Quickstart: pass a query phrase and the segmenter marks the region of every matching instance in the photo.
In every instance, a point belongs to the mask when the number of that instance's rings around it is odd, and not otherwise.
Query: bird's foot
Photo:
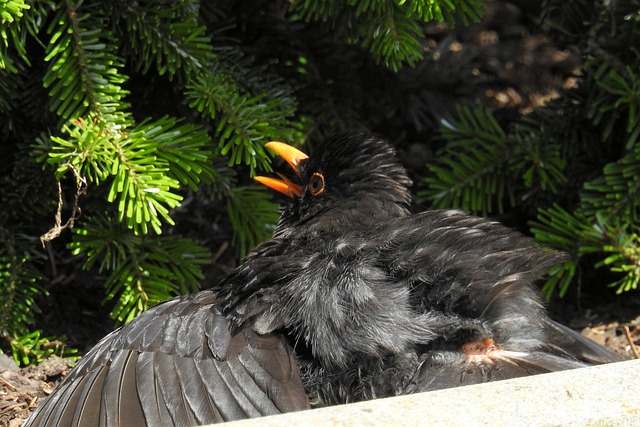
[[[499,351],[497,346],[493,339],[489,338],[482,338],[477,340],[465,343],[462,347],[462,350],[465,355],[465,361],[469,363],[473,363],[477,365],[488,365],[493,364],[496,358],[493,354]]]

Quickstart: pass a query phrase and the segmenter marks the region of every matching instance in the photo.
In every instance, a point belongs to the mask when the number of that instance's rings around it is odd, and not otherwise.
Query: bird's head
[[[290,177],[280,174],[280,179],[268,177],[255,177],[259,182],[286,195],[290,198],[282,207],[282,215],[275,236],[285,236],[294,226],[299,226],[312,233],[337,231],[344,232],[354,227],[370,225],[386,219],[407,215],[411,195],[408,188],[411,184],[406,171],[396,158],[394,147],[376,134],[351,132],[334,135],[317,146],[310,156],[291,146],[280,142],[271,142],[266,145],[288,162],[295,173]]]

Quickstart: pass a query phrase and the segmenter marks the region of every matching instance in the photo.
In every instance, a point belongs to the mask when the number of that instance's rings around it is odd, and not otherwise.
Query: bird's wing
[[[545,326],[546,342],[550,351],[562,355],[570,355],[588,363],[595,364],[609,363],[625,360],[622,356],[595,342],[575,331],[550,319],[546,319]]]
[[[481,322],[486,332],[478,331],[479,335],[489,337],[490,344],[487,348],[469,352],[463,349],[473,343],[465,342],[465,334],[452,335],[448,324],[433,330],[445,337],[429,344],[423,355],[423,361],[406,392],[431,390],[568,369],[621,360],[614,352],[549,319],[544,310],[539,297],[530,285],[549,267],[562,259],[562,255],[539,247],[531,240],[497,223],[469,216],[457,211],[438,211],[399,219],[392,223],[394,233],[384,229],[370,232],[393,237],[382,243],[380,251],[395,278],[405,281],[411,287],[416,311],[428,311],[435,315],[457,315],[461,320],[476,319]]]
[[[426,355],[423,362],[406,388],[402,393],[411,393],[435,390],[539,374],[589,366],[574,359],[564,357],[544,351],[530,351],[521,353],[509,351],[495,350],[490,355],[482,356],[471,356],[461,351],[433,351]]]
[[[232,336],[228,322],[215,305],[216,293],[205,291],[197,294],[176,298],[156,306],[107,336],[86,355],[45,402],[36,409],[24,426],[146,426],[198,425],[306,409],[309,404],[291,348],[282,336],[274,334],[258,335],[247,325]]]

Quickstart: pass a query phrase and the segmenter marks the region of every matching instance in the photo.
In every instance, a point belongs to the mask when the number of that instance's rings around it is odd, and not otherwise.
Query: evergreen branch
[[[640,78],[629,66],[618,72],[615,60],[601,60],[599,64],[595,61],[591,61],[590,66],[595,68],[593,74],[597,86],[592,93],[593,100],[589,105],[587,114],[596,126],[602,126],[602,140],[609,141],[616,136],[615,131],[626,115],[626,122],[623,126],[627,134],[625,148],[629,150],[633,149],[640,135]]]
[[[16,362],[22,366],[27,366],[40,363],[54,354],[72,361],[80,359],[80,356],[73,356],[78,350],[65,346],[64,341],[66,340],[66,336],[56,337],[51,337],[43,336],[41,330],[35,331],[16,336],[10,335],[3,337],[10,345],[13,357]]]
[[[470,21],[478,22],[486,6],[481,0],[361,0],[341,0],[325,1],[301,0],[292,3],[291,8],[295,19],[301,19],[305,21],[320,21],[327,24],[338,34],[346,34],[346,40],[350,43],[356,43],[369,50],[376,62],[382,61],[392,70],[397,71],[405,64],[412,66],[423,58],[422,49],[424,41],[424,34],[421,24],[425,22],[447,20],[451,26],[455,23],[454,16],[466,25]]]
[[[347,42],[353,44],[358,44],[369,51],[377,63],[383,62],[388,67],[395,71],[399,70],[404,64],[413,65],[422,58],[422,45],[424,41],[424,36],[421,24],[421,19],[411,14],[405,7],[401,7],[393,0],[377,1],[368,0],[362,1],[348,0],[345,5],[343,1],[323,2],[307,1],[296,1],[290,6],[296,17],[308,21],[321,21],[327,23],[333,29],[338,26],[336,34],[345,34]]]
[[[493,210],[494,200],[500,213],[503,209],[503,199],[507,196],[513,205],[514,194],[512,183],[506,176],[507,167],[513,160],[513,150],[506,145],[504,132],[489,110],[481,108],[473,110],[460,106],[456,122],[443,121],[442,135],[449,141],[439,156],[441,165],[429,163],[428,167],[433,175],[422,180],[426,188],[418,193],[419,197],[430,201],[435,207],[442,208],[454,206],[466,210],[487,214]]]
[[[604,245],[602,240],[605,227],[601,225],[594,225],[590,219],[580,214],[572,214],[555,203],[551,208],[539,209],[537,220],[529,222],[530,230],[536,241],[545,246],[557,249],[569,254],[570,259],[564,263],[554,267],[548,271],[549,278],[543,288],[543,291],[549,299],[557,290],[560,297],[564,296],[568,290],[578,268],[580,260],[584,255],[601,251]]]
[[[198,195],[201,200],[207,204],[213,205],[212,208],[224,200],[231,191],[232,187],[237,186],[237,174],[235,169],[228,167],[226,159],[219,157],[215,157],[213,161],[212,172],[212,179],[200,186]]]
[[[295,112],[295,104],[286,96],[268,96],[264,93],[256,95],[245,93],[227,74],[211,72],[200,76],[187,84],[186,96],[190,107],[195,109],[206,117],[217,118],[216,135],[218,139],[217,153],[229,157],[229,165],[245,164],[250,166],[252,176],[257,168],[270,170],[270,162],[263,144],[271,139],[292,141],[294,128],[288,118]]]
[[[39,272],[33,267],[33,256],[30,252],[32,246],[19,241],[8,229],[0,228],[1,245],[0,250],[0,292],[0,335],[7,336],[26,334],[28,330],[28,326],[34,323],[34,314],[41,312],[35,302],[36,297],[46,292],[37,284],[42,278]]]
[[[108,214],[98,214],[85,218],[82,227],[73,229],[73,241],[67,245],[73,255],[79,255],[83,254],[86,258],[83,267],[86,270],[92,269],[97,263],[99,273],[115,270],[117,266],[126,261],[127,256],[142,244],[142,237],[131,233],[125,228],[111,222]]]
[[[418,17],[424,21],[427,22],[434,20],[440,22],[444,20],[443,9],[450,13],[455,9],[455,5],[449,0],[445,0],[441,2],[418,0],[395,0],[395,3],[399,6],[404,6],[406,10],[407,15],[413,15]]]
[[[452,26],[455,22],[454,18],[458,19],[466,26],[470,21],[475,22],[479,21],[487,6],[485,3],[479,1],[467,0],[394,0],[399,6],[403,6],[406,11],[407,16],[413,16],[418,17],[425,22],[436,21],[441,22],[445,19]]]
[[[617,287],[616,293],[620,294],[628,291],[637,289],[640,282],[640,236],[636,233],[626,233],[625,230],[615,227],[609,227],[607,236],[611,242],[603,247],[603,252],[611,254],[597,264],[596,267],[607,266],[613,272],[622,274],[622,277],[608,286]]]
[[[20,19],[23,15],[23,11],[28,9],[31,7],[23,0],[0,0],[0,23],[3,24],[8,23],[12,23]]]
[[[394,3],[390,1],[368,0],[347,0],[347,5],[351,7],[355,8],[355,15],[359,17],[363,15],[375,15],[379,16],[383,15],[389,11],[393,7]]]
[[[636,222],[640,214],[640,144],[635,149],[614,162],[607,164],[603,169],[603,175],[591,181],[584,184],[584,190],[580,195],[580,203],[579,211],[591,217],[601,215],[607,223],[623,224],[629,221]]]
[[[301,19],[307,22],[312,21],[319,21],[326,22],[337,13],[343,10],[345,5],[345,0],[324,0],[320,1],[316,0],[300,0],[290,4],[291,11],[295,14],[294,17]],[[373,2],[367,2],[371,4]]]
[[[118,200],[118,212],[120,221],[126,220],[127,225],[137,233],[146,234],[150,224],[157,234],[161,234],[161,218],[173,226],[173,221],[169,215],[169,210],[179,206],[182,197],[175,192],[179,187],[179,182],[168,174],[170,169],[168,163],[155,156],[157,149],[153,140],[155,132],[163,132],[162,125],[158,126],[154,123],[146,126],[142,125],[121,141],[112,140],[116,155],[110,172],[114,178],[107,199],[110,203]]]
[[[9,112],[14,108],[18,95],[15,89],[20,87],[20,81],[19,77],[8,70],[2,69],[2,65],[0,63],[0,112]]]
[[[427,165],[432,175],[422,180],[427,189],[419,191],[418,196],[426,199],[439,208],[457,207],[486,215],[495,211],[503,213],[505,200],[510,206],[515,206],[517,197],[520,201],[529,199],[534,191],[558,192],[568,181],[565,174],[566,164],[561,145],[540,132],[539,128],[527,118],[515,123],[509,134],[504,131],[490,111],[482,107],[473,110],[461,106],[453,123],[443,119],[440,134],[448,143],[438,154],[439,162]]]
[[[575,260],[571,259],[548,269],[547,272],[547,279],[541,290],[547,300],[551,300],[557,290],[558,296],[563,297],[569,289],[579,267]]]
[[[608,266],[611,272],[623,273],[623,277],[608,286],[617,287],[617,293],[635,289],[640,281],[640,238],[636,232],[629,233],[623,228],[609,225],[603,216],[588,217],[580,213],[569,213],[556,204],[548,209],[540,209],[537,221],[530,222],[531,231],[537,241],[544,245],[558,249],[570,254],[570,259],[562,265],[552,268],[549,272],[550,278],[543,290],[549,298],[558,290],[560,298],[565,295],[577,270],[581,258],[586,255],[599,253],[610,254],[596,264],[596,267]]]
[[[125,137],[118,132],[113,132],[102,122],[87,122],[80,118],[63,126],[62,133],[68,135],[68,139],[61,137],[53,136],[49,138],[50,144],[41,139],[41,145],[45,146],[50,145],[48,163],[57,165],[56,176],[59,180],[66,172],[72,166],[79,176],[87,178],[89,182],[100,184],[113,174],[113,165],[117,157],[115,146],[118,140]]]
[[[212,142],[206,130],[199,126],[189,124],[177,125],[177,119],[165,119],[164,126],[166,131],[155,136],[154,143],[157,147],[157,157],[169,165],[168,176],[178,181],[183,185],[187,185],[195,192],[198,188],[198,184],[202,181],[210,181],[214,178],[215,172],[211,165],[212,154],[211,150]]]
[[[537,241],[547,246],[569,253],[572,258],[576,259],[588,253],[593,253],[600,250],[604,230],[602,225],[593,224],[591,219],[579,213],[570,213],[555,203],[552,207],[548,208],[540,209],[537,220],[530,223],[530,229]]]
[[[25,33],[20,22],[24,16],[24,12],[29,10],[32,7],[23,0],[0,0],[0,70],[4,71],[6,70],[12,73],[18,73],[19,71],[16,65],[16,60],[10,52],[10,50],[16,53],[21,60],[26,64],[30,64],[25,45]]]
[[[112,36],[106,28],[106,21],[99,8],[83,5],[83,1],[62,0],[57,4],[58,12],[46,32],[52,36],[47,45],[45,59],[50,65],[43,79],[44,88],[49,88],[50,109],[64,119],[93,116],[103,121],[117,123],[123,121],[119,111],[125,111],[128,107],[122,100],[127,93],[121,86],[127,79],[119,70],[124,64],[115,54],[116,45]]]
[[[409,19],[404,15],[400,9],[394,7],[389,9],[387,13],[380,17],[374,17],[361,27],[361,45],[369,50],[378,64],[382,60],[388,68],[397,71],[405,64],[412,66],[423,58],[422,47],[424,37],[422,28],[417,21]]]
[[[227,197],[227,210],[234,231],[232,244],[238,249],[241,257],[246,255],[248,251],[262,241],[270,237],[278,220],[278,216],[277,206],[271,200],[271,196],[265,192],[261,188],[253,187],[233,187]]]
[[[105,283],[108,301],[114,298],[117,302],[110,316],[119,323],[126,323],[141,312],[158,303],[174,296],[197,291],[204,276],[201,271],[201,266],[209,263],[209,255],[207,251],[192,240],[175,236],[157,237],[152,239],[132,234],[122,227],[113,224],[104,216],[89,217],[84,227],[74,229],[74,241],[68,245],[74,254],[84,253],[87,257],[83,267],[88,270],[98,263],[101,272],[110,273]]]
[[[204,203],[204,208],[208,211],[219,209],[221,203],[226,202],[227,214],[230,220],[233,233],[232,238],[232,243],[239,258],[245,256],[249,250],[262,241],[270,237],[278,220],[278,205],[272,201],[271,195],[260,187],[255,186],[243,187],[238,187],[237,181],[234,170],[219,162],[214,167],[214,177],[210,183],[201,187],[198,194],[200,201]]]
[[[209,156],[203,149],[211,143],[205,131],[193,125],[176,126],[177,120],[165,117],[153,122],[143,122],[128,133],[120,129],[112,129],[102,122],[88,123],[83,120],[77,120],[63,128],[70,138],[51,137],[53,144],[49,162],[58,165],[57,175],[61,176],[72,167],[91,182],[99,184],[109,178],[113,178],[107,198],[109,202],[117,202],[120,221],[126,221],[127,225],[137,233],[147,234],[149,225],[160,235],[162,220],[173,225],[169,210],[178,207],[182,198],[176,192],[181,183],[195,187],[201,178],[208,179],[213,172],[208,164]]]
[[[326,0],[322,1],[306,0],[298,0],[291,5],[292,10],[297,16],[306,21],[321,21],[326,22],[332,19],[337,19],[341,13],[345,13],[345,6],[351,7],[357,16],[370,15],[383,16],[392,8],[398,9],[408,18],[425,22],[436,21],[440,22],[446,19],[452,22],[453,13],[466,25],[470,20],[475,22],[479,20],[483,12],[486,8],[486,4],[480,1],[468,0],[390,0],[386,1],[374,0]]]
[[[19,230],[26,235],[34,236],[42,232],[43,220],[50,221],[51,212],[55,211],[55,180],[51,173],[51,170],[34,161],[34,148],[28,145],[18,146],[15,155],[15,160],[11,166],[5,170],[5,174],[0,175],[0,207],[0,228],[9,225],[15,230]]]
[[[192,7],[191,2],[169,2],[157,7],[149,7],[137,2],[117,1],[108,5],[116,23],[122,20],[122,24],[117,27],[122,40],[127,43],[128,56],[134,61],[136,69],[146,75],[154,65],[158,75],[166,75],[171,79],[179,73],[182,78],[194,75],[211,67],[215,56],[210,38],[206,35],[207,27],[198,23],[197,8]]]
[[[568,182],[565,172],[566,164],[562,151],[563,147],[545,134],[531,128],[526,117],[514,125],[513,136],[516,140],[516,154],[511,163],[511,173],[515,176],[521,176],[525,188],[538,188],[544,191],[549,190],[553,193],[557,193],[561,187]]]
[[[624,75],[613,69],[609,70],[606,76],[602,78],[597,78],[597,85],[605,91],[609,96],[602,96],[593,103],[592,107],[597,113],[592,113],[595,122],[597,123],[605,113],[613,112],[611,123],[606,129],[605,138],[609,136],[614,124],[618,121],[620,116],[626,113],[627,117],[627,121],[625,130],[628,135],[625,148],[629,150],[633,148],[640,134],[640,78],[628,65],[624,70]]]
[[[126,261],[119,264],[113,271],[105,283],[107,290],[107,300],[117,299],[117,303],[110,316],[120,323],[125,323],[155,304],[180,294],[185,294],[198,291],[200,286],[200,282],[204,277],[200,269],[202,265],[209,262],[208,252],[191,240],[174,236],[166,236],[151,240],[145,239],[140,247],[137,247],[135,252],[128,254]]]

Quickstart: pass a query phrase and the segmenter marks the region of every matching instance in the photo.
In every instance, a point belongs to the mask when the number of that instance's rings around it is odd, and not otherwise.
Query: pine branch
[[[190,2],[164,2],[162,6],[152,7],[143,3],[126,1],[118,1],[107,4],[107,10],[113,17],[120,39],[126,42],[127,56],[133,60],[137,70],[147,75],[153,66],[159,75],[167,75],[171,80],[178,74],[181,79],[185,79],[211,67],[215,57],[210,39],[206,34],[207,28],[199,23],[196,3],[190,6]]]
[[[0,228],[5,227],[10,229],[15,233],[19,233],[25,236],[32,235],[38,235],[41,231],[43,219],[49,220],[49,216],[55,209],[55,181],[50,169],[43,169],[42,165],[34,161],[34,148],[26,145],[16,149],[16,159],[4,175],[0,176],[0,207]]]
[[[174,119],[167,119],[167,131],[154,137],[158,158],[169,166],[167,176],[176,180],[182,185],[188,185],[192,191],[197,191],[199,183],[214,180],[215,172],[211,165],[211,139],[205,130],[192,124],[184,124],[177,126],[178,122]]]
[[[199,269],[201,265],[208,263],[208,252],[190,240],[173,236],[155,238],[151,241],[146,239],[133,251],[128,253],[126,260],[118,264],[111,273],[105,283],[107,293],[106,300],[117,300],[116,305],[109,315],[119,324],[126,323],[142,312],[162,301],[166,300],[177,295],[186,294],[198,291],[200,287],[200,282],[204,277]],[[181,258],[176,259],[176,254],[181,254]]]
[[[25,34],[19,21],[24,17],[24,13],[32,7],[23,0],[2,0],[0,8],[0,70],[15,73],[19,72],[16,56],[27,65],[30,64],[26,50],[25,43]]]
[[[423,58],[422,47],[425,42],[421,24],[425,22],[447,20],[451,26],[455,23],[454,16],[466,25],[470,21],[478,22],[486,6],[481,0],[388,0],[384,1],[370,0],[359,1],[351,0],[315,1],[307,0],[293,2],[291,9],[296,19],[307,21],[322,21],[338,34],[342,34],[348,42],[360,45],[369,50],[376,62],[384,62],[386,66],[395,71],[406,65],[412,66]]]
[[[400,6],[404,6],[406,13],[420,18],[425,22],[434,21],[441,22],[445,20],[453,26],[457,17],[463,25],[467,25],[471,22],[478,22],[481,18],[486,8],[486,4],[482,2],[470,0],[445,0],[441,1],[427,0],[420,0],[416,1],[406,0],[394,0]]]
[[[513,159],[513,149],[507,145],[504,131],[496,121],[491,112],[483,108],[472,110],[465,107],[457,108],[458,116],[456,122],[443,121],[442,135],[448,142],[439,156],[440,164],[429,164],[428,168],[434,174],[424,179],[425,189],[417,193],[420,199],[430,201],[435,207],[442,208],[455,206],[468,211],[479,212],[485,215],[494,210],[494,202],[499,213],[503,211],[505,198],[514,203],[514,190],[512,181],[507,178],[508,165]]]
[[[77,353],[77,349],[67,347],[63,342],[67,340],[65,336],[57,337],[51,337],[43,336],[41,330],[37,330],[25,334],[16,336],[8,335],[3,338],[10,344],[14,361],[24,367],[27,366],[40,363],[54,354],[60,357],[73,361],[78,360],[80,357],[73,355]]]
[[[34,315],[41,312],[35,302],[36,297],[45,292],[38,283],[43,278],[33,264],[34,256],[31,243],[18,238],[9,231],[0,227],[0,235],[2,244],[0,248],[0,290],[0,336],[10,336],[26,334],[29,326],[34,324]]]
[[[511,162],[510,174],[515,178],[520,177],[526,189],[538,189],[556,194],[560,192],[568,181],[566,174],[567,163],[566,154],[562,152],[567,144],[561,144],[553,137],[540,130],[540,123],[531,120],[526,116],[514,123],[511,133],[515,141],[517,154]],[[527,196],[523,196],[519,199],[524,200]]]
[[[49,162],[58,165],[57,175],[61,176],[72,167],[79,175],[88,177],[89,181],[98,184],[112,178],[107,200],[112,203],[117,201],[119,220],[124,221],[135,233],[146,234],[149,226],[160,235],[162,221],[173,224],[168,210],[178,207],[182,198],[177,192],[181,184],[195,186],[202,179],[210,179],[212,172],[208,164],[210,154],[204,148],[210,144],[210,139],[203,129],[193,125],[177,125],[177,120],[166,117],[153,122],[144,122],[127,132],[117,129],[110,129],[101,122],[89,123],[79,119],[63,129],[70,138],[51,137],[53,144]]]
[[[199,187],[198,195],[200,200],[213,206],[219,205],[222,201],[223,202],[232,189],[238,185],[237,173],[233,168],[229,168],[225,158],[215,156],[213,160],[213,164],[211,167],[213,174],[212,179],[204,183]]]
[[[548,274],[549,278],[543,288],[543,291],[549,299],[557,292],[560,297],[564,296],[568,290],[577,272],[580,260],[585,255],[602,251],[604,227],[602,223],[595,227],[591,220],[583,215],[570,213],[555,203],[552,207],[539,210],[537,220],[529,223],[531,232],[537,241],[546,246],[568,253],[570,257],[568,261],[549,270]]]
[[[116,56],[116,45],[112,34],[106,29],[108,25],[101,9],[81,1],[61,0],[57,5],[57,13],[46,31],[51,37],[47,44],[45,59],[50,65],[43,79],[44,87],[49,89],[50,109],[64,119],[92,116],[106,122],[118,123],[123,120],[119,113],[129,108],[122,100],[127,93],[121,86],[128,79],[120,70],[123,66],[122,60]]]
[[[621,74],[615,69],[611,69],[611,63],[605,61],[594,75],[598,87],[603,90],[601,94],[597,94],[590,106],[589,117],[593,120],[595,125],[599,125],[605,119],[602,138],[607,141],[612,137],[612,133],[618,123],[622,121],[621,116],[627,116],[625,131],[628,135],[625,148],[629,150],[634,147],[640,135],[640,78],[628,65]]]
[[[639,287],[640,279],[640,238],[637,232],[638,226],[629,227],[634,231],[629,232],[623,228],[608,223],[604,217],[597,215],[593,218],[580,213],[569,213],[556,204],[548,209],[540,209],[537,221],[530,222],[530,229],[537,241],[545,245],[569,253],[570,259],[566,262],[549,270],[549,279],[543,289],[549,299],[557,292],[560,297],[564,296],[568,290],[578,270],[581,259],[588,254],[602,254],[602,260],[596,263],[595,267],[608,267],[611,272],[623,274],[621,278],[609,284],[610,287],[617,287],[617,294]]]
[[[640,282],[640,235],[636,232],[628,233],[624,230],[616,227],[609,227],[606,235],[610,243],[603,247],[603,252],[611,254],[595,265],[598,267],[606,266],[613,272],[621,274],[623,277],[608,285],[611,287],[617,287],[616,293],[619,294],[637,289]],[[634,227],[637,232],[639,227]]]
[[[270,170],[270,162],[263,144],[273,139],[290,141],[294,140],[295,124],[289,120],[295,110],[295,103],[286,91],[252,94],[245,91],[236,84],[230,76],[223,71],[202,74],[187,85],[186,95],[190,107],[195,109],[205,117],[216,119],[216,136],[218,140],[217,154],[229,157],[229,165],[247,164],[251,169],[250,174],[254,175],[257,168]]]
[[[233,245],[238,248],[240,256],[244,257],[248,252],[252,248],[262,241],[270,237],[274,228],[278,221],[277,205],[270,201],[271,196],[260,188],[255,186],[251,187],[234,187],[227,197],[227,210],[234,230],[233,241]]]
[[[367,25],[362,27],[362,46],[372,53],[376,62],[382,61],[386,66],[394,71],[398,71],[404,64],[413,66],[419,61],[423,59],[422,49],[423,39],[423,32],[419,22],[408,20],[401,10],[393,8],[380,19],[372,20]]]
[[[346,4],[346,0],[325,0],[321,1],[307,0],[302,0],[291,4],[291,10],[295,15],[298,18],[308,22],[311,21],[321,21],[325,22],[333,15],[344,8]]]
[[[4,69],[0,69],[0,112],[7,114],[6,113],[12,110],[16,102],[18,95],[14,89],[20,86],[18,78],[13,74]],[[0,67],[2,67],[1,63]]]
[[[109,273],[105,283],[108,301],[114,298],[117,302],[110,316],[119,323],[126,323],[141,312],[158,303],[174,296],[197,291],[203,278],[201,267],[209,262],[209,255],[207,251],[192,240],[175,236],[149,238],[132,234],[124,228],[113,224],[105,215],[87,218],[83,227],[74,229],[74,241],[68,245],[74,254],[84,253],[87,257],[83,267],[88,270],[97,264],[100,272]]]
[[[2,0],[2,7],[0,10],[0,21],[2,24],[7,23],[12,23],[20,19],[23,15],[24,11],[31,7],[27,4],[26,5],[24,0]]]
[[[640,145],[633,150],[615,162],[607,164],[603,170],[603,175],[591,181],[584,184],[584,190],[580,195],[580,204],[578,211],[591,217],[598,215],[604,216],[606,222],[621,225],[629,222],[633,223],[637,221],[640,214]]]

